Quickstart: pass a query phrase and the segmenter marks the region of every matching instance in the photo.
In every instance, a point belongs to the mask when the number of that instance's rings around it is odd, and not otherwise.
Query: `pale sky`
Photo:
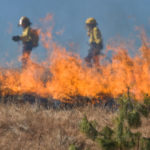
[[[54,35],[56,41],[67,48],[69,50],[68,44],[74,42],[75,44],[75,51],[78,52],[81,57],[85,57],[87,55],[88,45],[88,38],[86,34],[85,24],[85,20],[89,17],[95,17],[98,23],[103,36],[105,46],[109,40],[117,36],[119,36],[123,38],[135,40],[135,45],[139,47],[138,33],[135,29],[136,25],[144,28],[148,35],[150,35],[150,0],[0,0],[0,34],[1,32],[0,41],[0,66],[4,66],[8,63],[13,63],[13,66],[19,66],[20,64],[17,59],[21,54],[21,50],[18,50],[18,44],[12,41],[11,38],[14,35],[21,34],[21,28],[18,28],[17,24],[21,16],[26,16],[30,18],[33,24],[33,26],[38,24],[39,19],[45,17],[48,13],[53,14],[54,18],[54,33],[58,31],[64,31],[62,35],[58,36]],[[46,55],[45,49],[41,46],[35,50],[34,50],[32,55],[36,54],[39,60],[43,60]]]

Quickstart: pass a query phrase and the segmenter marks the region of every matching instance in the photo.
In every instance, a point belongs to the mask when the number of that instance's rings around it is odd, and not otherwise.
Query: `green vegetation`
[[[149,116],[150,108],[150,97],[147,95],[145,95],[143,104],[141,104],[137,102],[132,100],[129,96],[125,95],[121,97],[120,97],[118,101],[119,103],[119,108],[117,116],[115,120],[115,126],[113,129],[107,126],[104,127],[101,131],[97,131],[92,124],[87,118],[85,115],[80,124],[80,130],[84,133],[90,138],[95,141],[101,146],[102,150],[150,150],[150,138],[148,138],[142,137],[142,133],[141,133],[137,131],[133,131],[133,129],[137,129],[142,126],[142,122],[141,117],[143,116],[147,118]]]
[[[78,148],[73,144],[72,143],[69,147],[69,150],[78,150]]]
[[[95,138],[96,138],[98,133],[94,126],[91,122],[88,121],[86,116],[85,115],[80,124],[80,128],[81,132],[85,133],[87,137],[93,139],[91,140],[95,140]]]

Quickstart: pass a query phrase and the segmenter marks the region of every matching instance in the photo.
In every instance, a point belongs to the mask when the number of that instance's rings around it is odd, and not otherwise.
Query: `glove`
[[[13,36],[12,39],[14,41],[19,41],[20,40],[20,36]]]

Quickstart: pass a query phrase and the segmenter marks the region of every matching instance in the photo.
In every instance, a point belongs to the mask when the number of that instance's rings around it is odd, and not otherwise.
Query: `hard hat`
[[[24,16],[22,16],[19,21],[19,24],[17,25],[22,26],[23,24],[27,25],[31,25],[31,23],[29,19],[30,18],[28,18]]]
[[[97,24],[96,19],[91,17],[92,18],[88,18],[85,23],[87,24],[91,24],[96,25]]]

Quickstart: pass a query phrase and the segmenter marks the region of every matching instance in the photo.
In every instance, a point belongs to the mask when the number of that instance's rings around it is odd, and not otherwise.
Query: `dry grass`
[[[97,128],[99,130],[106,125],[113,126],[113,120],[116,115],[100,108],[95,108],[90,106],[82,108],[78,108],[69,110],[56,110],[50,109],[48,110],[40,108],[40,109],[35,105],[27,105],[29,104],[19,106],[13,105],[6,105],[0,104],[0,150],[68,150],[69,145],[73,143],[79,146],[84,150],[88,148],[91,150],[100,150],[99,146],[96,143],[89,139],[79,131],[79,124],[85,113],[89,120],[95,120],[98,124]],[[150,129],[149,125],[150,123],[150,119],[144,121],[143,128],[140,129],[143,133],[144,136],[148,136],[150,133]]]

